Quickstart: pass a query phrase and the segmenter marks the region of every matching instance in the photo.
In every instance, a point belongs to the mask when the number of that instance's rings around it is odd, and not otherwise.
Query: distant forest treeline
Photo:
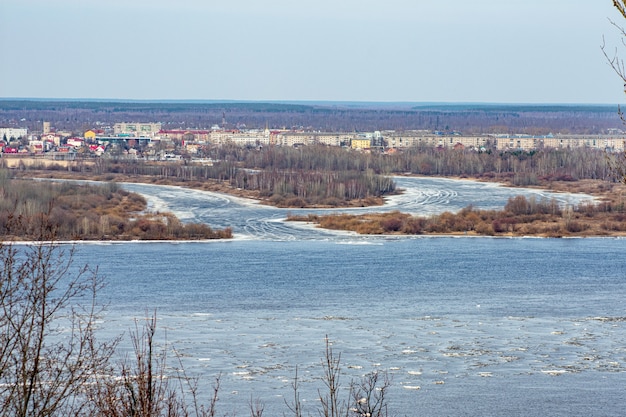
[[[57,129],[81,132],[95,127],[96,123],[108,125],[123,121],[144,122],[161,122],[164,128],[210,128],[226,119],[227,127],[245,126],[249,128],[279,128],[345,132],[385,130],[409,130],[420,129],[450,131],[460,131],[466,134],[489,133],[511,133],[544,134],[550,133],[589,134],[605,133],[609,128],[620,128],[622,124],[617,111],[617,106],[577,105],[520,105],[442,104],[434,105],[386,104],[363,104],[333,103],[313,104],[206,102],[140,102],[0,100],[0,125],[11,125],[37,130],[41,130],[41,121],[46,120]]]

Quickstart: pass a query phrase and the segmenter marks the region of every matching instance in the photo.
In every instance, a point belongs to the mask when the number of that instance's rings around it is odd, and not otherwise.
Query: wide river
[[[265,416],[291,415],[284,401],[292,401],[291,383],[298,367],[305,415],[318,415],[317,390],[322,388],[324,340],[327,335],[336,353],[341,353],[342,387],[374,370],[388,372],[393,382],[388,396],[391,413],[401,416],[624,416],[626,402],[626,239],[577,239],[404,237],[364,236],[319,230],[310,226],[283,222],[288,210],[265,207],[241,199],[185,189],[132,184],[123,186],[147,196],[152,209],[174,211],[182,220],[206,222],[217,228],[232,226],[236,238],[230,241],[170,243],[120,243],[80,245],[75,262],[97,265],[107,284],[100,297],[110,305],[102,324],[103,338],[132,329],[134,321],[156,310],[159,322],[157,339],[178,352],[188,373],[200,377],[200,386],[208,402],[214,377],[223,376],[217,415],[249,415],[249,401],[259,399],[265,404]],[[519,194],[558,199],[563,204],[575,204],[586,196],[541,194],[539,190],[509,189],[492,184],[436,179],[398,178],[398,185],[407,192],[392,198],[384,208],[356,209],[352,212],[390,210],[426,214],[458,210],[470,204],[482,208],[501,208],[509,197]]]

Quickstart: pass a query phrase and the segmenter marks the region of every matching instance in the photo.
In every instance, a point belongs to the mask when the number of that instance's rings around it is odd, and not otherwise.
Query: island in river
[[[6,171],[0,174],[0,241],[97,240],[195,240],[232,238],[232,230],[228,228],[221,230],[213,230],[209,225],[192,223],[184,224],[171,213],[148,212],[146,199],[141,195],[129,192],[112,182],[106,182],[99,185],[92,185],[69,182],[36,181],[11,178]]]

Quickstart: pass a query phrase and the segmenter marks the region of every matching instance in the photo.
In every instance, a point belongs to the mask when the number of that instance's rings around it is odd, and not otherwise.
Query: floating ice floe
[[[554,370],[542,370],[541,372],[548,375],[556,376],[564,374],[568,372],[567,370],[560,370],[556,369]]]

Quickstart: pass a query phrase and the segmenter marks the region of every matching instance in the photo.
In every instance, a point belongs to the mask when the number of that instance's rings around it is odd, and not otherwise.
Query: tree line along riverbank
[[[302,146],[297,148],[273,146],[259,148],[228,145],[206,145],[201,154],[209,164],[195,163],[192,158],[164,162],[118,157],[105,157],[74,161],[66,166],[56,165],[51,161],[19,165],[16,171],[45,170],[55,176],[68,174],[102,178],[110,181],[125,177],[132,177],[155,183],[166,182],[238,193],[257,199],[266,204],[282,207],[345,207],[381,204],[384,197],[397,191],[394,183],[389,177],[396,175],[416,175],[471,178],[500,182],[516,186],[543,186],[555,182],[574,182],[587,179],[613,181],[619,181],[620,168],[625,165],[619,155],[592,149],[542,149],[530,152],[440,148],[429,146],[418,146],[387,154],[376,152],[371,153],[326,146]],[[0,157],[0,165],[5,162]]]
[[[544,202],[527,202],[529,208],[524,211],[512,211],[506,208],[498,212],[485,212],[469,207],[460,214],[447,213],[420,220],[397,214],[392,222],[388,213],[375,220],[373,216],[351,219],[347,216],[332,216],[322,222],[320,217],[300,220],[319,222],[320,227],[344,228],[362,233],[450,233],[454,234],[570,236],[613,235],[622,233],[623,188],[620,182],[619,156],[586,149],[547,149],[534,152],[482,152],[424,147],[411,148],[398,154],[388,155],[319,146],[294,148],[272,147],[262,149],[233,146],[223,146],[210,149],[213,165],[199,165],[187,160],[172,162],[103,158],[66,167],[23,166],[11,171],[13,176],[25,178],[40,177],[97,180],[107,182],[140,182],[164,185],[176,185],[256,199],[262,203],[279,207],[313,207],[333,208],[382,205],[386,196],[399,192],[392,175],[432,175],[500,182],[510,186],[539,187],[553,191],[586,193],[598,198],[601,203],[546,210]],[[192,238],[202,233],[181,233],[175,220],[170,221],[168,216],[160,215],[168,226],[153,226],[144,218],[140,226],[133,225],[129,230],[138,229],[136,235],[166,238]],[[84,224],[71,226],[77,237],[84,231],[102,238],[124,236],[129,229],[125,226],[110,233],[100,233],[113,223],[109,220],[101,220],[94,217],[83,217]]]
[[[548,187],[554,191],[590,194],[595,197],[595,201],[588,201],[572,206],[562,207],[554,200],[519,197],[511,198],[502,210],[482,210],[469,206],[457,213],[446,212],[438,215],[423,217],[397,212],[359,215],[339,214],[299,216],[290,214],[288,220],[314,223],[323,228],[351,231],[363,234],[465,235],[486,236],[536,236],[553,237],[576,236],[615,236],[626,235],[626,212],[624,198],[626,187],[622,184],[596,180],[583,180],[574,182],[551,182]],[[159,180],[157,184],[168,185],[181,185],[196,189],[235,193],[242,197],[251,197],[244,192],[205,182],[180,182],[169,180]],[[125,180],[139,182],[142,178],[115,175],[117,181]],[[105,187],[111,187],[112,183],[105,182]],[[169,219],[169,215],[160,215]]]
[[[233,237],[231,229],[215,230],[205,224],[184,224],[171,213],[146,212],[147,202],[141,195],[124,190],[115,183],[109,182],[98,185],[90,185],[68,182],[36,181],[12,178],[7,171],[0,171],[0,240],[6,241],[73,240],[167,240],[216,239]]]

